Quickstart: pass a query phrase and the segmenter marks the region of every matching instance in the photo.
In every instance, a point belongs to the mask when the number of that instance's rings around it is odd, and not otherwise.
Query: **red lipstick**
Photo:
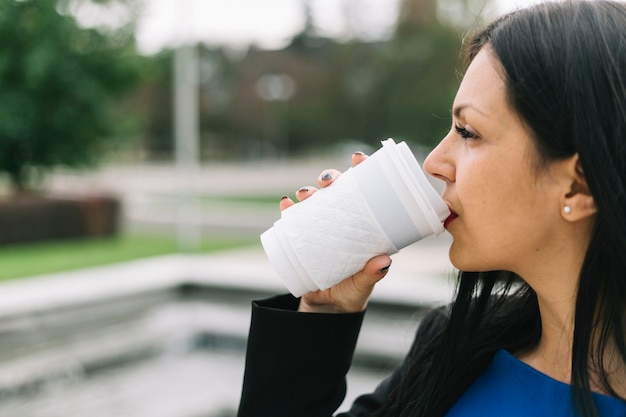
[[[443,227],[447,229],[449,224],[458,217],[458,214],[453,211],[451,211],[451,213],[445,220],[443,224]]]

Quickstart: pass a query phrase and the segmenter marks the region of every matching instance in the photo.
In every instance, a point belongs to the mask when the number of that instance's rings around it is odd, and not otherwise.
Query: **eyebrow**
[[[467,108],[471,108],[477,112],[485,116],[487,116],[487,114],[483,111],[473,105],[468,103],[469,104],[462,104],[457,106],[453,108],[453,114],[456,118],[460,118],[460,116],[463,110]]]

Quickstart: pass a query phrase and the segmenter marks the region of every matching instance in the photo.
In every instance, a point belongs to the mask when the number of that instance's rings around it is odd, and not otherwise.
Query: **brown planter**
[[[111,236],[118,233],[121,204],[117,198],[110,196],[95,196],[66,198],[46,196],[28,196],[10,200],[0,201],[0,245],[67,239]]]

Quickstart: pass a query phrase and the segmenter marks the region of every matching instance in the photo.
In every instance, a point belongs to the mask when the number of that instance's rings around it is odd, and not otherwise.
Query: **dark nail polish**
[[[309,188],[305,187],[303,187],[299,189],[298,192],[308,192],[309,190]]]
[[[384,273],[388,271],[391,265],[391,262],[390,264],[384,267],[379,270],[379,273]]]
[[[332,174],[328,172],[326,172],[321,176],[321,180],[325,181],[329,180],[333,178]]]

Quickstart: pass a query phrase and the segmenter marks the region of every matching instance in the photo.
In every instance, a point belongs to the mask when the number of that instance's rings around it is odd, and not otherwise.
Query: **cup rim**
[[[407,144],[403,141],[397,144],[390,138],[381,142],[383,147],[387,149],[387,154],[393,161],[392,167],[401,178],[408,189],[411,198],[400,193],[401,200],[416,226],[420,225],[419,218],[413,211],[417,208],[422,215],[427,221],[431,233],[440,234],[444,229],[442,223],[448,215],[445,211],[449,210],[445,204],[425,175]],[[440,215],[438,211],[438,208],[443,212]],[[440,207],[434,207],[438,204]]]

